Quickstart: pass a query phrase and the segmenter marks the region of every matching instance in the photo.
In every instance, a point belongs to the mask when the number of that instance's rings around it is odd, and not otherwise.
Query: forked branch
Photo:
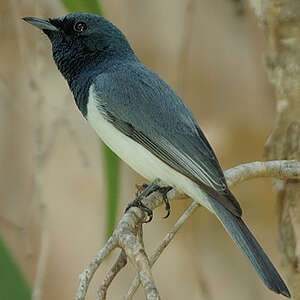
[[[161,299],[154,282],[150,269],[170,242],[175,237],[176,233],[185,222],[189,218],[199,205],[195,201],[190,206],[178,220],[172,229],[167,234],[158,247],[149,259],[144,248],[142,228],[142,224],[146,221],[147,217],[143,211],[135,207],[131,208],[124,214],[109,240],[105,245],[97,254],[84,272],[80,275],[80,284],[76,296],[76,300],[84,300],[90,283],[94,274],[108,254],[116,248],[122,249],[121,253],[116,262],[106,276],[98,291],[97,299],[100,300],[106,299],[107,291],[111,283],[117,274],[126,264],[128,259],[136,269],[137,275],[124,298],[126,300],[131,300],[140,283],[142,284],[145,294],[147,300]],[[280,161],[254,162],[238,166],[226,171],[225,175],[229,186],[233,186],[244,181],[254,178],[263,177],[272,177],[283,180],[292,179],[300,179],[300,162],[292,160],[284,160]],[[152,210],[163,204],[163,200],[159,192],[156,192],[147,197],[143,198],[143,203]],[[173,190],[168,193],[169,201],[179,197],[180,195],[177,191]],[[151,185],[159,184],[161,180],[157,179]],[[147,191],[143,191],[141,195],[147,194]]]

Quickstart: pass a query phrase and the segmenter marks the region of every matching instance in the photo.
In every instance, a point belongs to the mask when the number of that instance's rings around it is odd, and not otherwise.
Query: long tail
[[[277,293],[285,296],[290,298],[290,294],[288,289],[284,282],[264,251],[255,238],[246,225],[240,217],[235,216],[221,204],[217,201],[209,197],[209,200],[214,211],[216,215],[232,238],[241,249],[245,255],[250,261],[257,272],[268,288]]]

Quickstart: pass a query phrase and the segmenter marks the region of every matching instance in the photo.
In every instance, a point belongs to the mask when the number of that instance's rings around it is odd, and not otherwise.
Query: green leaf
[[[23,275],[16,262],[5,245],[1,237],[0,238],[0,300],[31,300],[31,293],[30,288]]]
[[[106,184],[107,198],[106,221],[106,240],[110,237],[115,227],[118,209],[118,204],[120,185],[120,162],[118,157],[103,143],[103,156],[105,165],[106,175]]]
[[[86,12],[93,13],[101,15],[103,15],[103,12],[100,3],[96,0],[61,0],[61,1],[65,7],[69,12]]]

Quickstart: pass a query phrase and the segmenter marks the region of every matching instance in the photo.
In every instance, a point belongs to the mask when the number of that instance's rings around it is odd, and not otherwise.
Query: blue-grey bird
[[[46,20],[29,17],[23,19],[42,30],[51,41],[54,60],[59,70],[67,81],[80,111],[102,140],[123,160],[136,171],[150,181],[159,178],[168,185],[186,194],[216,215],[232,238],[246,255],[265,284],[275,292],[290,297],[288,289],[268,257],[241,218],[242,211],[236,199],[229,190],[221,168],[215,154],[189,109],[169,85],[160,77],[144,65],[136,56],[125,36],[119,29],[104,18],[97,15],[85,13],[73,13],[62,17]]]

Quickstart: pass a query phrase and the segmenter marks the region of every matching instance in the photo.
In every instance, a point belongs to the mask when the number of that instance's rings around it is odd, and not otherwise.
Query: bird
[[[285,283],[268,257],[242,219],[242,210],[238,202],[229,189],[222,169],[212,148],[190,110],[179,96],[161,77],[146,66],[139,60],[124,34],[108,20],[96,14],[84,13],[70,13],[65,16],[47,19],[32,17],[22,19],[43,31],[51,42],[54,62],[68,84],[79,110],[104,143],[134,170],[148,180],[152,181],[158,178],[168,187],[174,188],[190,197],[206,208],[217,217],[231,237],[249,260],[267,287],[276,293],[289,297],[290,293]]]

